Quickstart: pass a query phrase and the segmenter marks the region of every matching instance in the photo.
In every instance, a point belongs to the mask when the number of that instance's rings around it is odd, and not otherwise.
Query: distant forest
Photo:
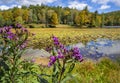
[[[39,24],[46,24],[45,28],[46,27],[48,27],[48,25],[54,26],[58,24],[66,24],[74,26],[83,27],[94,27],[111,26],[120,26],[120,11],[116,11],[112,12],[99,14],[97,10],[94,12],[90,12],[86,6],[83,10],[79,10],[66,7],[59,7],[61,6],[54,7],[48,6],[41,4],[43,5],[30,5],[29,7],[25,6],[22,6],[22,8],[19,8],[15,7],[11,9],[7,10],[0,10],[0,27],[8,25],[13,25],[17,23],[24,24],[30,24],[34,23]]]

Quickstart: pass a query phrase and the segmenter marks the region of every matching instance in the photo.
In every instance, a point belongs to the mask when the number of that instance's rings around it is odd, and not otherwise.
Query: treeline
[[[111,12],[104,14],[104,25],[107,26],[120,26],[120,10],[118,11]]]
[[[30,5],[29,7],[25,6],[22,6],[22,8],[19,8],[15,7],[11,9],[7,10],[0,11],[0,26],[13,25],[17,23],[24,24],[29,24],[33,23],[40,24],[45,24],[47,25],[43,27],[48,27],[53,26],[53,27],[58,24],[68,24],[73,26],[84,27],[101,27],[105,25],[109,26],[112,25],[120,25],[120,11],[116,12],[114,12],[103,14],[99,14],[98,11],[93,12],[89,12],[88,8],[86,7],[82,10],[81,11],[76,9],[71,9],[67,7],[63,7],[65,8],[59,6],[55,7],[51,7],[44,5],[40,5],[42,6],[38,5],[34,6],[35,5]]]

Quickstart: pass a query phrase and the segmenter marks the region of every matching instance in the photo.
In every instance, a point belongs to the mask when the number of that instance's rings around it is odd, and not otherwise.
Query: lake
[[[81,43],[74,44],[72,45],[66,46],[68,50],[74,47],[78,47],[79,48],[81,53],[85,58],[89,58],[92,59],[97,60],[102,57],[108,57],[114,60],[119,57],[120,59],[120,40],[116,40],[102,39],[98,39],[95,41],[91,41],[89,42],[85,45]],[[23,56],[25,58],[30,58],[45,57],[49,57],[50,55],[48,52],[43,49],[39,50],[40,49],[34,49],[30,48],[29,50],[28,48]]]

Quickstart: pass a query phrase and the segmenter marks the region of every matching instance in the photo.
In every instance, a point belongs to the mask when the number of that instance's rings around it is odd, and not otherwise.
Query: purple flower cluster
[[[16,35],[15,34],[11,32],[7,32],[7,38],[11,40],[16,39]]]
[[[49,67],[54,64],[57,58],[56,56],[50,56],[50,60],[48,64],[48,68]]]
[[[72,56],[77,60],[81,62],[83,61],[83,58],[78,47],[76,47],[71,51],[73,51]]]
[[[57,56],[50,56],[50,60],[48,64],[48,68],[49,67],[55,63],[57,59],[63,59],[64,57],[64,56],[59,49],[58,54]]]
[[[52,39],[53,37],[54,45],[59,45],[60,44],[58,38],[54,36],[53,35]]]
[[[11,32],[9,31],[13,28],[10,26],[6,27],[4,27],[5,32]]]
[[[27,45],[27,40],[26,40],[24,35],[27,35],[28,34],[28,30],[27,29],[22,27],[22,25],[18,24],[17,25],[18,28],[14,30],[16,31],[15,32],[10,29],[15,29],[13,28],[10,26],[6,26],[2,28],[0,28],[0,36],[6,40],[6,39],[14,42],[18,43],[17,46],[18,48],[22,49],[26,47]],[[22,40],[24,41],[21,41]],[[21,42],[21,43],[20,44],[20,42]]]
[[[11,31],[12,27],[10,26],[7,27],[6,25],[5,27],[1,28],[0,27],[0,32],[3,37],[11,40],[15,40],[16,39],[16,35],[12,32]]]
[[[64,51],[64,53],[68,52],[68,51],[63,44],[60,43],[57,37],[53,36],[52,38],[53,38],[54,45],[58,48]]]
[[[58,49],[58,53],[57,58],[59,59],[63,59],[64,57],[63,53],[59,50]]]
[[[9,31],[13,28],[10,26],[6,27],[0,28],[0,32],[1,34],[5,32],[11,32]]]
[[[80,52],[79,48],[76,47],[71,50],[68,50],[64,45],[60,43],[57,37],[53,36],[52,39],[53,37],[53,41],[56,48],[57,54],[53,56],[50,56],[50,60],[48,64],[49,67],[55,63],[57,61],[55,60],[62,59],[69,59],[71,57],[75,58],[75,60],[77,60],[81,62],[83,61],[83,58]],[[48,50],[51,49],[50,47]],[[66,57],[71,56],[68,58]],[[54,49],[53,50],[54,52]]]

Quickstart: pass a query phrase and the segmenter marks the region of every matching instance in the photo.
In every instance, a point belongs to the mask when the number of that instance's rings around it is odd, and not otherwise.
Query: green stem
[[[63,66],[60,74],[59,83],[60,83],[63,75],[65,71],[65,65],[66,61],[64,59],[63,61]]]

